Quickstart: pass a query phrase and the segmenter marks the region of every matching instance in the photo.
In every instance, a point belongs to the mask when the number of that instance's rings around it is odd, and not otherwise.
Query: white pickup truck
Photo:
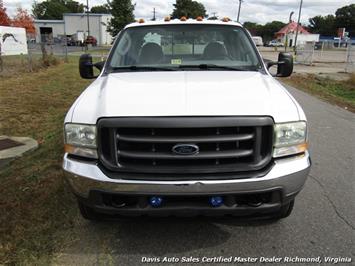
[[[95,80],[81,95],[70,108],[65,119],[65,152],[63,166],[68,181],[78,199],[80,211],[86,219],[96,219],[113,215],[133,216],[146,215],[223,215],[269,217],[276,219],[287,217],[292,211],[295,196],[301,191],[310,170],[311,162],[307,147],[307,122],[302,108],[290,94],[267,70],[273,65],[277,65],[277,77],[289,77],[293,70],[293,60],[291,55],[284,53],[279,54],[279,61],[264,63],[249,33],[239,24],[226,19],[219,21],[193,20],[189,19],[173,20],[168,18],[163,21],[147,22],[141,21],[128,25],[118,35],[106,62],[93,63],[91,55],[85,54],[80,59],[79,66],[81,77]],[[100,75],[94,76],[93,67],[100,69]]]

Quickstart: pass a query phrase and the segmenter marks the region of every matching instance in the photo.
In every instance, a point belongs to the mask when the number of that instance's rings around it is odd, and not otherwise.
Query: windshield
[[[144,26],[128,28],[120,34],[118,41],[112,51],[108,64],[108,69],[110,72],[124,70],[136,71],[143,70],[163,70],[204,69],[216,68],[237,70],[256,71],[261,68],[261,64],[256,52],[247,34],[242,28],[237,26],[217,25],[195,25],[188,24],[184,25],[166,25]]]

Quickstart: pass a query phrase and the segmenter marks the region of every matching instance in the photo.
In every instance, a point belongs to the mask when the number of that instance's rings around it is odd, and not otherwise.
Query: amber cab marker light
[[[139,18],[138,23],[145,23],[145,20],[144,19],[140,19]]]
[[[184,16],[179,19],[182,21],[187,21],[187,17]]]
[[[203,17],[200,16],[195,19],[198,21],[203,21]]]
[[[231,21],[229,17],[224,17],[222,20],[223,22],[227,22]]]
[[[166,16],[164,20],[166,22],[167,22],[171,21],[171,17],[170,16]]]

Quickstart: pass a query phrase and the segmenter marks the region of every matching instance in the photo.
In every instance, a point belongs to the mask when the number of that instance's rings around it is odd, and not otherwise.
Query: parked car
[[[95,37],[91,36],[87,36],[86,41],[85,39],[85,44],[88,45],[89,45],[89,44],[93,46],[97,46],[97,39]]]
[[[314,45],[314,49],[317,50],[321,50],[322,48],[323,43],[319,41],[320,42],[315,42]]]
[[[274,40],[270,41],[267,45],[269,47],[284,47],[284,44],[283,43],[278,41],[279,40]]]
[[[267,69],[276,64],[278,77],[289,77],[293,70],[293,56],[287,53],[280,53],[277,62],[264,63],[249,34],[240,24],[225,19],[221,21],[183,20],[133,23],[125,27],[117,38],[106,62],[93,63],[90,54],[81,55],[78,68],[83,79],[97,79],[82,93],[69,110],[64,121],[65,151],[63,166],[69,183],[78,200],[79,208],[84,218],[93,220],[102,218],[102,214],[111,215],[226,215],[268,217],[278,219],[290,216],[296,196],[303,188],[311,166],[310,156],[308,152],[307,119],[301,107],[281,83],[275,80]],[[102,72],[97,76],[93,73],[94,67]]]
[[[75,34],[71,35],[71,37],[75,43],[76,46],[83,46],[84,44],[85,39],[85,35],[83,31],[77,31]]]
[[[71,35],[67,35],[66,38],[67,46],[76,46],[76,42]]]
[[[253,36],[252,38],[256,46],[262,46],[264,45],[262,37],[258,36]]]

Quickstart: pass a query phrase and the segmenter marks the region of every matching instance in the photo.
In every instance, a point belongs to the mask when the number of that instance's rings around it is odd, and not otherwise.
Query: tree
[[[206,10],[203,4],[196,1],[190,0],[176,0],[176,2],[174,5],[174,9],[172,14],[172,18],[180,18],[184,16],[188,18],[196,18],[200,16],[205,18],[207,15]]]
[[[11,22],[11,20],[8,16],[6,12],[6,8],[0,7],[0,26],[10,26]]]
[[[110,8],[108,4],[104,4],[104,5],[93,6],[90,11],[91,11],[91,13],[105,14],[109,14],[110,12]]]
[[[261,30],[263,26],[257,23],[251,22],[246,22],[242,25],[254,36],[258,36],[261,35]]]
[[[312,18],[309,19],[309,25],[308,27],[312,34],[313,33],[314,33],[327,36],[334,36],[336,33],[335,18],[336,17],[332,15],[328,15],[326,16],[316,16]]]
[[[274,39],[275,35],[276,31],[277,32],[285,26],[286,24],[280,21],[273,21],[269,23],[267,23],[261,27],[259,34],[263,38],[264,42],[270,41],[270,40]]]
[[[21,8],[18,8],[15,16],[12,21],[12,26],[17,27],[21,27],[26,29],[26,33],[29,34],[34,34],[35,32],[35,28],[33,18],[29,15],[27,11]]]
[[[243,25],[252,35],[257,36],[261,36],[265,42],[272,41],[275,37],[276,32],[277,32],[285,26],[286,26],[286,24],[280,21],[273,21],[271,22],[264,24],[266,25],[261,25],[257,23],[251,22],[245,22]]]
[[[63,17],[63,13],[83,13],[84,11],[84,5],[77,2],[78,1],[70,0],[47,0],[40,3],[36,1],[35,0],[32,6],[32,12],[35,18],[38,19],[62,19]]]
[[[112,16],[113,16],[110,22],[109,23],[108,31],[110,32],[112,36],[116,36],[127,24],[134,22],[134,13],[133,15],[134,8],[134,4],[133,6],[131,0],[113,0],[109,2],[109,7],[111,11]]]
[[[350,36],[354,37],[355,35],[355,4],[350,4],[352,5],[345,6],[341,8],[340,8],[336,11],[335,24],[336,28],[345,28],[349,32]]]

